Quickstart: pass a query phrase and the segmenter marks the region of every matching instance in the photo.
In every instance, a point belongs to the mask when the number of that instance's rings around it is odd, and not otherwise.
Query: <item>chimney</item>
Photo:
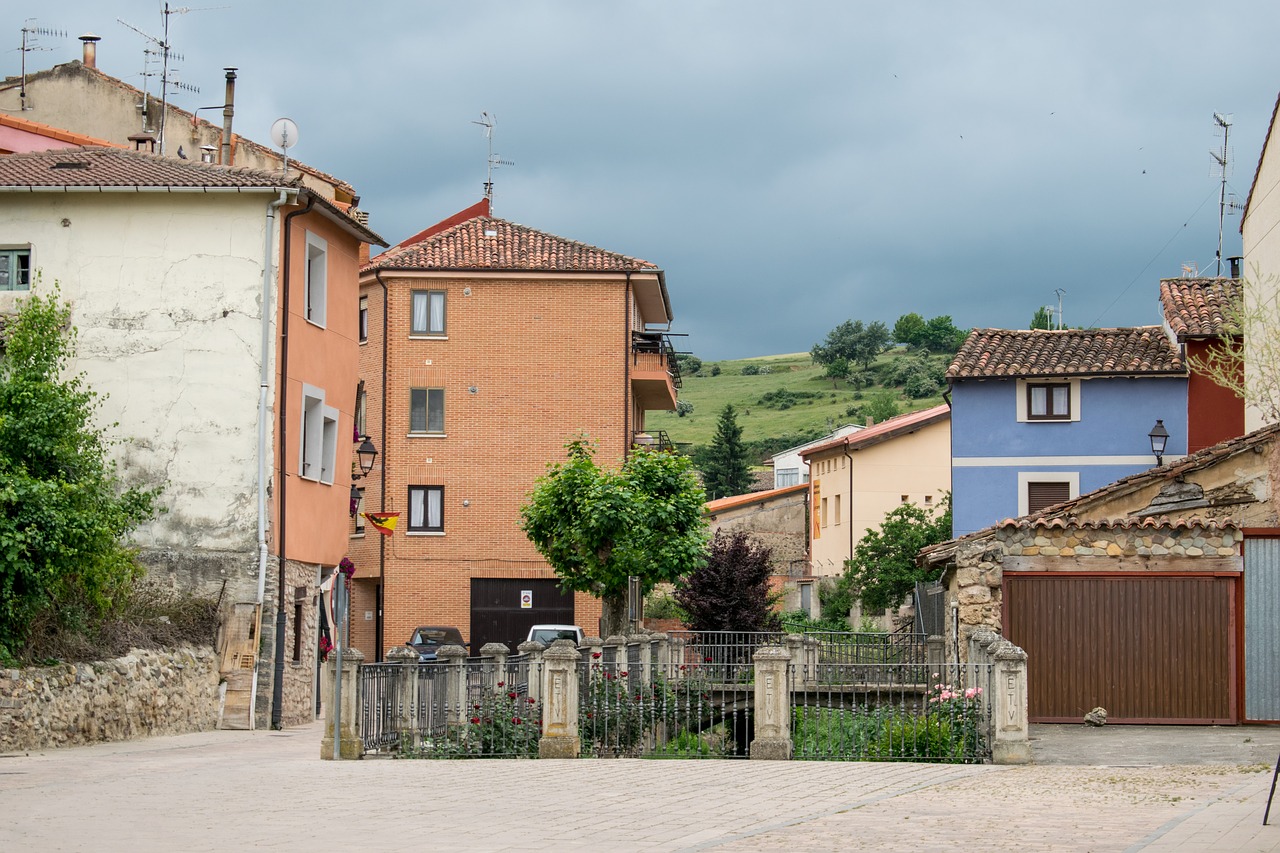
[[[1228,257],[1230,276],[1233,279],[1239,279],[1241,276],[1242,257],[1238,256]]]
[[[226,73],[226,84],[223,117],[224,119],[220,163],[228,166],[232,165],[231,141],[232,137],[232,121],[234,113],[234,98],[236,74],[236,68],[228,67],[223,69]]]
[[[866,419],[866,427],[871,427],[875,425],[875,418],[868,416]]]
[[[79,37],[83,44],[83,58],[82,62],[84,66],[96,69],[96,44],[102,38],[92,33],[87,33]]]

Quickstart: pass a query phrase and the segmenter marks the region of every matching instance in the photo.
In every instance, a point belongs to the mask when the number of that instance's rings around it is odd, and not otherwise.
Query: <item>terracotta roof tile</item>
[[[1086,330],[1030,330],[974,329],[966,339],[947,371],[948,378],[1120,375],[1183,375],[1185,369],[1178,349],[1159,326]]]
[[[927,409],[906,413],[821,444],[801,450],[800,454],[803,460],[834,449],[860,450],[897,437],[917,431],[922,428],[950,418],[950,406],[944,403]]]
[[[179,160],[141,152],[110,148],[86,148],[80,147],[0,156],[0,186],[11,187],[182,187],[205,188],[264,188],[301,186],[299,177],[285,182],[280,175],[236,167],[225,167],[199,162]]]
[[[382,269],[413,270],[441,269],[454,270],[512,270],[550,272],[594,272],[659,271],[655,264],[608,251],[497,218],[478,216],[414,243],[394,247],[376,257],[362,271]]]
[[[1222,334],[1226,326],[1223,311],[1242,296],[1241,282],[1237,279],[1214,277],[1210,278],[1184,278],[1162,279],[1160,285],[1160,299],[1166,323],[1181,342],[1191,338],[1216,338]]]

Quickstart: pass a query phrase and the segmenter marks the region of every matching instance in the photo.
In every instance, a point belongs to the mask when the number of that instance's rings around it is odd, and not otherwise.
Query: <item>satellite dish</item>
[[[298,127],[294,121],[286,117],[275,120],[271,128],[271,139],[277,147],[286,150],[296,145],[298,140]]]

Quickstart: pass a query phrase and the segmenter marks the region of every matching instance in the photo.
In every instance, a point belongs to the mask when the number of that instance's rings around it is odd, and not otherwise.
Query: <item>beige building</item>
[[[1245,299],[1250,306],[1269,305],[1274,309],[1276,300],[1280,295],[1280,223],[1280,192],[1276,191],[1280,183],[1280,136],[1277,132],[1277,114],[1280,110],[1278,98],[1241,221],[1244,276],[1246,280]],[[1274,357],[1262,360],[1262,353],[1274,352],[1278,342],[1265,340],[1251,331],[1245,339],[1246,365],[1246,383],[1252,383],[1259,360],[1273,361]],[[1267,420],[1260,410],[1252,406],[1245,406],[1245,428],[1253,431]]]
[[[810,559],[814,576],[837,576],[867,530],[879,526],[887,513],[900,504],[913,503],[925,507],[936,505],[951,486],[950,408],[944,404],[925,410],[906,414],[803,451],[810,470]]]
[[[770,548],[772,568],[771,588],[783,594],[778,608],[785,611],[803,610],[813,616],[817,615],[817,596],[813,586],[814,579],[808,567],[808,485],[801,483],[791,486],[719,499],[707,503],[705,513],[712,533],[746,531],[759,543]]]

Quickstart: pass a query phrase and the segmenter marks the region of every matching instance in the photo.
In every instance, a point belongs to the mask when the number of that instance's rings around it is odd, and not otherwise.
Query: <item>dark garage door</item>
[[[471,582],[471,653],[477,656],[484,643],[495,642],[506,644],[514,654],[518,644],[524,641],[531,626],[535,624],[574,624],[573,593],[561,593],[557,580],[503,579],[473,578]],[[531,608],[521,608],[522,594],[527,591],[531,593]]]
[[[1028,700],[1030,720],[1037,722],[1079,722],[1085,713],[1098,706],[1107,709],[1109,721],[1160,723],[1237,723],[1235,692],[1234,592],[1236,576],[1064,575],[1005,573],[1003,583],[1005,636],[1028,653]]]

